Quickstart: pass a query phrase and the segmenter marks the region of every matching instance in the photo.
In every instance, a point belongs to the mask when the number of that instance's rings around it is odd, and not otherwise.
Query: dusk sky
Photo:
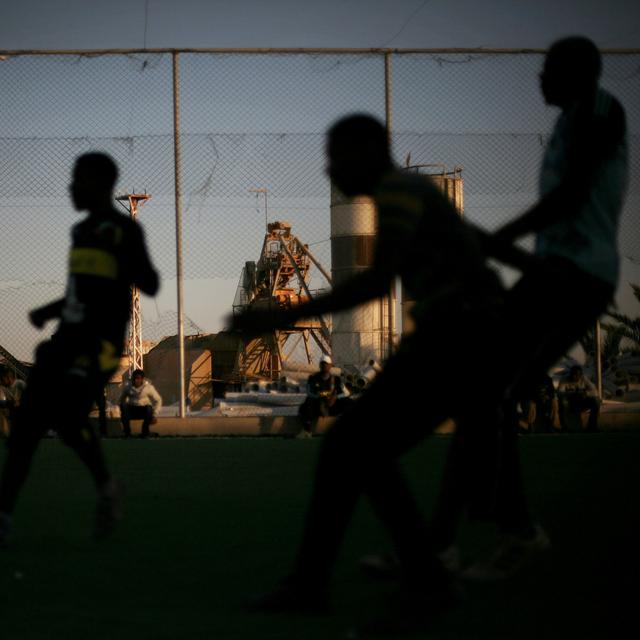
[[[580,33],[590,36],[601,47],[637,47],[640,43],[640,4],[631,0],[458,0],[454,3],[449,0],[325,0],[321,3],[305,0],[66,0],[2,0],[0,11],[0,49],[74,49],[158,47],[534,47],[545,47],[554,39],[568,33]]]
[[[208,246],[214,236],[239,234],[238,228],[261,216],[261,203],[248,195],[248,188],[262,186],[266,167],[273,174],[275,211],[304,211],[307,218],[292,219],[303,240],[312,243],[322,261],[328,261],[328,227],[308,224],[315,210],[326,209],[326,186],[322,172],[322,133],[329,121],[348,110],[365,109],[383,117],[380,60],[356,59],[340,68],[336,60],[307,58],[285,63],[275,58],[198,60],[183,58],[184,132],[202,137],[185,140],[185,199],[187,234],[185,297],[187,314],[203,331],[217,331],[230,306],[243,260],[258,258],[262,225],[249,229],[245,245]],[[574,32],[589,36],[602,48],[634,48],[640,44],[640,3],[628,1],[510,0],[393,0],[261,1],[77,0],[0,0],[0,50],[86,50],[116,48],[451,48],[545,48],[555,39]],[[17,322],[29,307],[44,302],[62,287],[68,226],[78,218],[71,211],[66,193],[69,165],[59,162],[70,150],[96,141],[108,151],[135,139],[136,152],[117,158],[128,180],[153,191],[153,200],[140,212],[165,284],[156,301],[142,301],[147,327],[175,309],[172,209],[170,57],[146,56],[120,58],[13,58],[0,67],[5,96],[0,96],[0,142],[7,144],[12,177],[3,176],[4,199],[0,211],[10,233],[3,236],[2,254],[16,257],[0,279],[1,301],[17,317],[9,323],[21,334],[9,343],[24,359],[40,334]],[[448,69],[436,61],[405,59],[394,63],[396,153],[402,161],[408,150],[425,149],[425,160],[465,164],[465,195],[471,219],[488,226],[528,205],[534,193],[540,148],[537,135],[548,134],[556,112],[543,106],[537,87],[538,59],[530,59],[520,68],[506,68],[478,56],[472,68],[447,59]],[[610,70],[606,82],[628,103],[640,95],[635,58]],[[627,282],[640,282],[640,241],[627,241],[620,300],[633,302]],[[290,184],[302,146],[311,157],[305,184]],[[227,153],[236,164],[234,173],[213,173],[220,153]],[[25,230],[40,219],[40,238]],[[40,242],[50,254],[29,255]],[[228,137],[250,133],[239,152],[240,139]],[[248,183],[236,179],[240,163]],[[637,109],[630,130],[639,129]],[[514,134],[524,137],[512,143],[506,138]],[[485,133],[498,136],[487,145]],[[96,102],[87,110],[86,95]],[[33,163],[48,154],[48,163]],[[288,139],[273,138],[284,131]]]

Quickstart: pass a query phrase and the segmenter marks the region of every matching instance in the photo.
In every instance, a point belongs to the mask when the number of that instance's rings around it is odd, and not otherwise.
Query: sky
[[[555,39],[573,32],[588,35],[602,48],[640,47],[640,3],[618,0],[605,2],[557,0],[526,2],[519,0],[457,0],[327,0],[320,2],[280,0],[265,1],[74,0],[0,0],[0,50],[83,50],[113,48],[264,48],[268,47],[411,48],[544,48]],[[70,84],[56,81],[58,71],[47,65],[26,71],[17,87],[4,84],[4,92],[19,91],[22,99],[15,102],[28,115],[33,107],[29,136],[46,137],[51,123],[37,109],[58,110],[53,116],[62,132],[76,144],[85,131],[97,131],[127,145],[128,135],[159,135],[171,129],[170,110],[153,113],[168,100],[170,61],[159,59],[140,75],[130,73],[128,78],[141,83],[138,96],[123,88],[121,78],[135,64],[146,65],[150,58],[122,59],[121,64],[104,70],[99,59],[68,60],[67,65],[89,75],[93,64],[103,79],[99,103],[106,109],[126,101],[123,117],[111,120],[120,128],[104,132],[93,123],[94,110],[77,111],[76,98],[83,86]],[[175,280],[171,279],[172,258],[164,247],[171,246],[172,199],[155,185],[154,198],[141,213],[142,222],[153,229],[152,254],[162,262],[165,286],[155,302],[142,301],[146,317],[159,322],[165,311],[175,309]],[[212,285],[211,274],[191,268],[187,257],[188,278],[185,284],[189,315],[204,331],[217,331],[235,290],[239,273],[221,273]],[[201,133],[211,117],[210,97],[197,91],[216,81],[211,68],[183,63],[183,81],[194,89],[185,101],[184,128]],[[288,131],[304,135],[307,124],[300,118],[317,109],[314,133],[323,130],[326,118],[323,109],[334,118],[336,105],[320,104],[317,94],[333,99],[333,92],[318,90],[318,94],[290,93],[289,108],[279,114]],[[365,59],[336,72],[322,60],[290,65],[279,73],[292,79],[312,74],[317,89],[324,79],[334,88],[338,79],[346,85],[376,72]],[[482,120],[483,131],[546,131],[552,120],[543,113],[544,121],[518,120],[516,111],[506,113],[489,102]],[[261,70],[259,61],[251,61],[247,82],[233,89],[241,94],[252,89],[259,99],[273,101],[275,114],[279,92],[271,62]],[[231,92],[224,96],[229,105],[230,125],[245,131],[261,115]],[[202,224],[190,242],[205,241],[216,233],[207,224],[204,197],[185,212]],[[460,123],[462,117],[450,103],[444,104],[426,129],[447,131],[449,121]],[[29,281],[39,286],[32,290],[16,289],[15,298],[50,296],[47,287],[60,286],[62,275],[53,284],[34,275]],[[527,86],[536,69],[503,89],[514,97],[531,95]],[[185,154],[201,157],[200,167],[206,167],[212,150],[207,144],[196,147],[185,137]],[[371,96],[360,88],[341,109],[351,108],[359,100],[380,102],[380,92]],[[271,121],[260,123],[257,131],[273,135],[285,126],[271,114]],[[492,176],[474,174],[470,162],[465,162],[467,186],[473,196],[473,180],[485,182]],[[215,153],[240,144],[236,138],[216,139]],[[11,136],[16,120],[0,118],[0,136]],[[169,165],[158,170],[158,183],[171,185]],[[402,105],[397,105],[397,128],[411,129],[411,120],[402,121]],[[394,62],[394,79],[399,87],[403,79],[403,64]],[[306,227],[302,236],[305,241],[327,240]],[[257,163],[250,186],[258,187],[263,164]],[[262,237],[256,234],[255,249],[242,259],[256,259]],[[65,190],[66,169],[60,168],[55,181]],[[480,72],[465,81],[483,85],[486,77]],[[218,305],[214,321],[210,291],[215,288]],[[26,209],[38,215],[38,208],[23,202],[16,216]],[[227,74],[246,74],[231,61]],[[439,139],[431,137],[424,142],[432,152]],[[405,85],[411,85],[411,66],[407,63]],[[535,167],[527,165],[528,179],[535,180]],[[260,204],[256,202],[250,213],[261,217]],[[56,158],[56,140],[51,141],[51,157]],[[184,181],[208,179],[204,176],[187,176]],[[43,88],[49,100],[44,103],[38,97]],[[54,230],[66,238],[68,226]],[[60,210],[69,208],[64,197],[59,201]],[[60,272],[64,270],[63,252],[59,252]],[[162,233],[155,222],[161,218],[165,222]],[[224,62],[215,64],[215,70],[224,71]],[[273,138],[267,139],[271,149],[277,148]],[[260,137],[245,144],[260,145]],[[280,160],[278,165],[283,171],[289,167]],[[159,159],[167,154],[151,150]],[[246,197],[237,210],[246,209]],[[496,209],[495,198],[486,207]],[[117,91],[103,89],[115,85]],[[36,340],[35,331],[27,339]]]
[[[209,0],[3,0],[0,4],[0,49],[32,49],[208,47],[499,47],[535,48],[545,47],[555,38],[571,33],[581,33],[589,36],[601,47],[637,47],[640,43],[640,3],[633,0],[411,0]]]

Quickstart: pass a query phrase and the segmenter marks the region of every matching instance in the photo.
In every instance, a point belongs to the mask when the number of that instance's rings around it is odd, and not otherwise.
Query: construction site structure
[[[6,349],[0,344],[0,358],[15,371],[16,377],[26,381],[29,371],[29,367],[15,357]]]
[[[268,222],[260,256],[257,262],[251,261],[245,263],[233,304],[233,313],[240,313],[249,307],[265,309],[272,308],[287,309],[311,299],[313,294],[309,287],[313,266],[319,271],[330,286],[331,277],[305,244],[291,233],[291,223],[284,221]],[[300,320],[290,328],[274,331],[245,342],[238,336],[235,342],[231,335],[226,337],[234,364],[227,362],[226,372],[220,371],[216,374],[214,361],[214,379],[223,374],[229,382],[239,382],[254,378],[279,379],[287,367],[292,368],[297,357],[308,365],[313,364],[316,353],[331,354],[330,329],[322,317]]]
[[[403,169],[404,171],[426,175],[444,193],[454,206],[460,216],[464,216],[464,184],[462,176],[463,166],[456,165],[452,170],[448,170],[445,164],[408,164]],[[414,322],[410,312],[414,302],[407,294],[404,288],[402,288],[401,299],[402,335],[408,335],[414,328]]]
[[[142,324],[140,302],[140,290],[136,287],[131,285],[131,310],[127,351],[129,359],[129,376],[131,376],[134,370],[143,368]],[[151,198],[149,194],[132,193],[120,195],[116,197],[116,201],[130,214],[132,220],[136,221],[139,207]]]

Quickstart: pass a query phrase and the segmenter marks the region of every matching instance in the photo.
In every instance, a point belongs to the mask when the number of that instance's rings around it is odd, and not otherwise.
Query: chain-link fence
[[[389,118],[397,163],[443,165],[446,170],[462,166],[465,217],[483,227],[491,229],[522,211],[536,199],[538,168],[556,113],[545,106],[537,88],[543,52],[424,51],[180,52],[179,85],[185,335],[219,333],[238,293],[238,284],[254,289],[260,282],[246,277],[247,261],[260,272],[267,222],[288,221],[295,236],[314,258],[303,275],[310,293],[329,286],[319,266],[331,272],[331,189],[324,171],[324,133],[331,122],[349,112],[362,111]],[[0,346],[20,360],[30,361],[35,343],[43,336],[27,323],[27,310],[63,294],[70,226],[76,219],[68,198],[69,174],[76,156],[90,150],[103,150],[115,157],[121,172],[117,193],[147,192],[152,198],[138,213],[164,285],[158,298],[142,300],[143,340],[154,343],[177,332],[174,152],[174,52],[145,52],[38,54],[6,52],[0,56],[0,206],[2,221],[0,296],[2,315]],[[638,147],[640,124],[640,52],[608,52],[604,57],[603,86],[616,95],[627,109],[632,162],[631,181],[620,238],[624,259],[619,301],[624,312],[637,315],[629,282],[640,282]],[[387,306],[379,305],[349,321],[346,331],[369,336],[361,343],[342,341],[361,350],[339,358],[361,366],[373,354],[384,358],[391,315]],[[286,293],[308,295],[295,272],[288,282],[281,273],[278,286]],[[298,336],[303,356],[323,346],[308,333]],[[343,232],[370,236],[375,230],[370,221]]]

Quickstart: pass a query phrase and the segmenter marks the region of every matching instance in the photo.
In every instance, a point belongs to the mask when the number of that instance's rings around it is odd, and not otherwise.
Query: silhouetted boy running
[[[73,227],[66,297],[30,312],[31,323],[40,328],[50,319],[59,318],[59,325],[51,340],[41,343],[36,352],[36,359],[8,445],[8,450],[0,482],[0,542],[6,542],[17,497],[28,473],[33,455],[43,435],[50,428],[55,429],[64,443],[71,447],[91,472],[98,494],[95,535],[101,537],[110,534],[119,515],[119,487],[108,470],[99,440],[88,419],[88,414],[117,366],[122,352],[125,331],[130,312],[130,288],[133,284],[151,296],[158,290],[158,277],[150,261],[140,226],[114,208],[112,193],[118,174],[116,165],[109,156],[99,153],[88,153],[77,158],[70,188],[74,206],[79,211],[88,211],[88,217]]]
[[[429,541],[428,530],[397,465],[397,458],[420,442],[448,417],[470,411],[481,422],[485,411],[492,414],[488,424],[496,422],[492,410],[499,401],[482,385],[474,386],[462,407],[455,386],[450,384],[462,359],[478,363],[477,379],[491,380],[494,359],[492,335],[500,335],[499,321],[503,290],[494,273],[488,268],[476,234],[461,219],[450,202],[427,177],[398,171],[392,164],[385,128],[369,116],[355,115],[340,121],[330,130],[328,142],[328,172],[334,184],[347,196],[372,195],[378,211],[378,236],[373,266],[354,278],[336,285],[329,294],[285,311],[253,311],[236,319],[236,327],[254,333],[273,327],[291,325],[297,318],[344,310],[385,294],[398,274],[415,303],[412,312],[416,326],[363,395],[335,423],[323,438],[310,507],[298,556],[291,575],[274,591],[255,602],[258,609],[306,611],[327,607],[330,576],[346,530],[359,497],[365,493],[393,539],[403,570],[403,587],[385,619],[375,623],[395,630],[423,626],[431,616],[455,602],[457,591]],[[430,389],[429,402],[423,404],[424,388]],[[403,397],[403,402],[388,402],[393,397]]]

